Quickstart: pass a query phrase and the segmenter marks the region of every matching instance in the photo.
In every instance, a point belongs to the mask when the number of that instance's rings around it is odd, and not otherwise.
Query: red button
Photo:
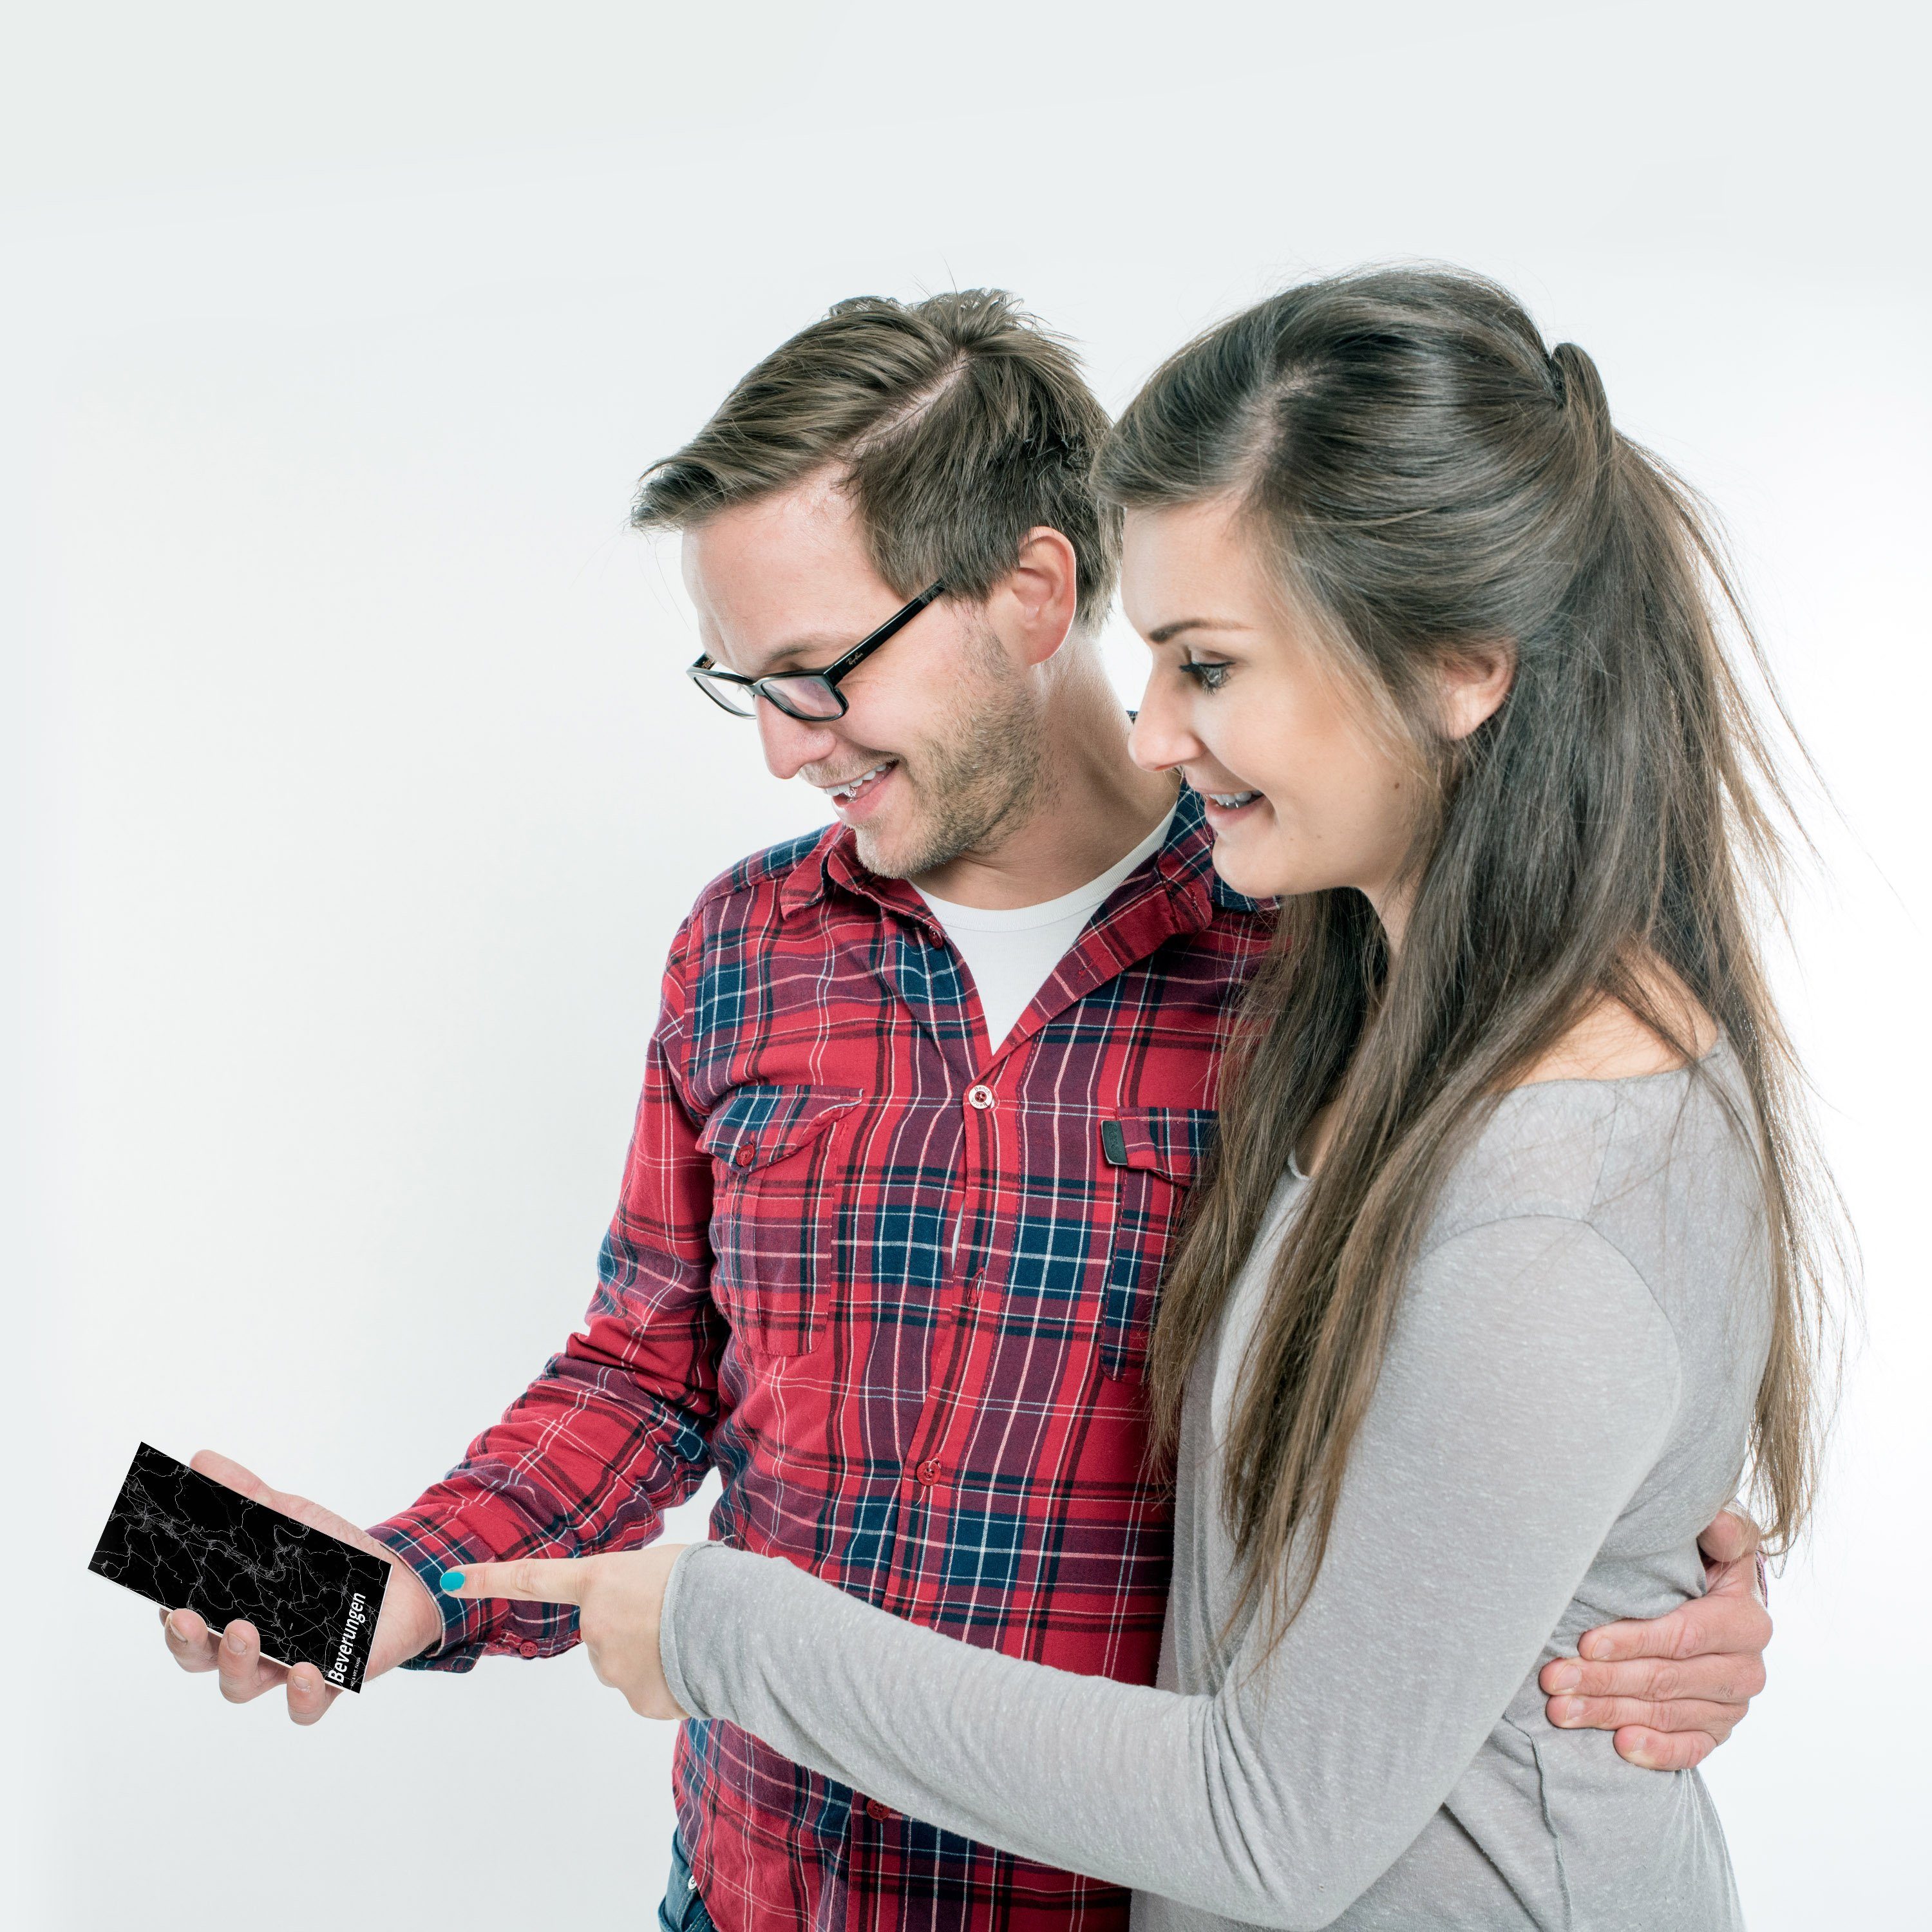
[[[752,1164],[754,1158],[754,1151],[749,1144],[739,1146],[734,1157],[736,1163],[741,1166],[748,1166]]]
[[[945,1473],[943,1464],[937,1460],[928,1459],[920,1462],[916,1470],[916,1478],[922,1485],[930,1486],[941,1480]]]
[[[868,1816],[874,1820],[884,1820],[895,1819],[900,1815],[891,1808],[876,1798],[869,1798],[866,1801],[865,1809]]]
[[[992,1108],[995,1105],[995,1096],[989,1087],[981,1082],[968,1089],[966,1096],[968,1104],[976,1109],[982,1111]]]
[[[519,1654],[526,1659],[534,1659],[539,1654],[539,1645],[534,1641],[525,1640],[518,1646]]]

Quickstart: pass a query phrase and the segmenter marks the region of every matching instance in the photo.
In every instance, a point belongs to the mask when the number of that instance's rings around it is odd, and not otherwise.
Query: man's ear
[[[1038,665],[1052,657],[1070,634],[1078,611],[1078,562],[1072,544],[1061,531],[1045,526],[1032,528],[1022,540],[1015,567],[994,590],[987,602],[988,616],[997,632],[1024,665]]]
[[[1466,738],[1498,710],[1511,688],[1517,664],[1514,644],[1499,639],[1462,646],[1442,662],[1440,669],[1442,728],[1446,736],[1454,741]]]

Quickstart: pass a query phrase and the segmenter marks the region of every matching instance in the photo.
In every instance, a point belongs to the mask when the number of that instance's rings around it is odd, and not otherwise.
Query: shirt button
[[[984,1084],[976,1084],[968,1090],[966,1098],[969,1105],[976,1109],[982,1111],[992,1108],[995,1105],[995,1096],[992,1089]]]
[[[899,1815],[892,1808],[876,1798],[868,1798],[865,1804],[865,1810],[868,1816],[876,1820],[886,1820],[896,1818]]]
[[[944,1478],[944,1470],[943,1464],[937,1460],[930,1459],[920,1462],[915,1472],[917,1480],[922,1486],[931,1486],[938,1483]]]
[[[754,1158],[754,1151],[749,1144],[741,1145],[737,1148],[734,1157],[736,1164],[741,1166],[748,1166],[752,1164]]]
[[[519,1654],[526,1659],[534,1659],[539,1654],[539,1646],[536,1641],[525,1640],[517,1646]]]

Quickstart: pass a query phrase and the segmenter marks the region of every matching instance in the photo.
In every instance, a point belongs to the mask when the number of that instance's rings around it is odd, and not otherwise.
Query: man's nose
[[[755,700],[756,716],[765,762],[774,776],[789,780],[806,766],[828,760],[837,749],[838,737],[826,724],[793,718],[762,696]]]
[[[1190,727],[1187,694],[1174,692],[1157,669],[1150,675],[1130,730],[1129,748],[1134,761],[1144,770],[1157,772],[1172,769],[1202,754],[1202,747]]]

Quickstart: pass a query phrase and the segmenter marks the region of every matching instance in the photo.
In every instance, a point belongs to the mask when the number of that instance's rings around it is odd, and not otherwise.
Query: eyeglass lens
[[[781,710],[795,718],[809,722],[833,719],[842,715],[842,707],[835,690],[822,677],[808,674],[795,675],[782,674],[761,681],[758,688]],[[700,670],[692,674],[705,692],[722,708],[741,717],[755,716],[754,692],[750,686],[710,676]]]

